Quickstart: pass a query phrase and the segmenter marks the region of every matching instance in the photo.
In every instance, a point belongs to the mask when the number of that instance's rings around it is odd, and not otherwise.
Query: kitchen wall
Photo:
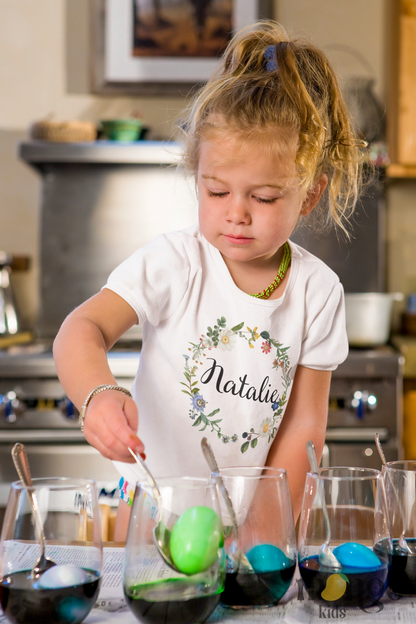
[[[27,130],[32,122],[53,113],[57,120],[82,119],[97,121],[101,118],[128,115],[136,108],[141,111],[155,138],[169,138],[176,120],[185,102],[184,98],[102,96],[92,95],[89,88],[88,49],[89,37],[88,0],[0,0],[0,23],[3,27],[0,42],[0,82],[2,89],[0,100],[0,248],[14,254],[28,254],[33,259],[31,270],[26,274],[15,275],[14,281],[19,307],[27,324],[33,324],[38,307],[39,249],[38,241],[40,180],[38,175],[16,157],[16,144],[27,137]],[[387,36],[386,0],[274,0],[274,15],[291,33],[312,37],[317,44],[325,46],[341,76],[373,74],[376,94],[384,101],[387,86],[385,72],[385,44]],[[395,183],[389,192],[389,289],[409,291],[416,288],[416,263],[412,232],[416,232],[416,181],[404,184]],[[362,54],[371,68],[366,67],[356,56]]]

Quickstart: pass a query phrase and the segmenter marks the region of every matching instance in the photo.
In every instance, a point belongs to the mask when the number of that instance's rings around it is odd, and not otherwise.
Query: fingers
[[[86,413],[84,424],[84,435],[88,442],[93,446],[105,457],[112,460],[133,463],[134,459],[128,449],[129,446],[134,451],[142,455],[144,451],[144,445],[136,433],[138,424],[138,414],[137,407],[132,399],[118,392],[109,391],[93,398]]]
[[[125,463],[136,463],[130,452],[125,447],[112,444],[111,440],[106,439],[103,443],[100,438],[94,434],[86,436],[87,441],[103,455],[104,457],[113,461],[119,461]],[[144,452],[135,451],[139,454],[145,459],[147,458]],[[141,449],[143,446],[141,442]]]
[[[137,432],[139,423],[138,411],[137,406],[134,400],[126,397],[127,399],[124,405],[124,412],[128,425],[133,432]]]
[[[103,457],[110,460],[124,462],[128,462],[132,459],[130,454],[125,448],[121,447],[119,449],[115,448],[116,447],[111,448],[107,445],[107,441],[101,442],[100,438],[94,434],[86,434],[85,436],[90,445],[98,450]]]

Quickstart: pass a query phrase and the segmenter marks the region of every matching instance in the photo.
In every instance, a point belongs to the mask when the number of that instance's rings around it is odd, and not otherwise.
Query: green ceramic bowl
[[[117,141],[129,142],[138,140],[143,124],[142,120],[133,118],[122,119],[102,120],[101,123],[103,129],[104,135],[108,140]]]

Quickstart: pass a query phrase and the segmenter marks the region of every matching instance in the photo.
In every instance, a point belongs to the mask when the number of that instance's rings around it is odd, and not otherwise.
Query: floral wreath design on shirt
[[[200,431],[204,431],[208,427],[225,443],[238,441],[238,434],[229,435],[222,433],[221,426],[222,418],[213,419],[220,411],[219,407],[209,413],[205,413],[205,409],[208,403],[200,393],[196,376],[198,366],[203,364],[202,360],[206,355],[205,350],[219,349],[223,351],[231,351],[239,338],[246,340],[250,349],[254,349],[256,341],[262,338],[261,349],[262,353],[266,355],[270,354],[274,346],[276,356],[272,364],[272,369],[281,370],[281,378],[284,390],[283,394],[271,406],[273,414],[261,422],[259,432],[251,428],[249,432],[243,432],[241,437],[245,440],[240,449],[243,454],[251,447],[253,449],[257,446],[259,438],[267,438],[267,443],[274,439],[283,416],[284,406],[287,402],[288,391],[291,384],[290,373],[291,368],[287,352],[290,347],[285,347],[279,342],[270,336],[269,332],[265,331],[258,333],[257,329],[244,328],[244,321],[229,329],[225,318],[221,316],[213,327],[208,326],[206,335],[202,334],[197,344],[189,342],[191,355],[184,355],[185,360],[184,375],[186,382],[180,382],[186,389],[181,390],[191,398],[191,407],[189,411],[189,417],[194,420],[193,427],[202,426]]]

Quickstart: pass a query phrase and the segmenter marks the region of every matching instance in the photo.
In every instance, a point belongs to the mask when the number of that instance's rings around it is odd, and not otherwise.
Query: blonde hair
[[[322,225],[335,224],[344,231],[357,201],[362,176],[363,148],[367,145],[354,135],[335,73],[324,53],[312,44],[301,40],[290,41],[284,29],[277,22],[265,21],[247,27],[235,35],[227,47],[218,70],[199,91],[183,117],[182,129],[185,135],[185,147],[183,162],[188,173],[195,174],[197,170],[200,144],[212,130],[237,132],[244,139],[263,141],[274,127],[285,130],[279,134],[281,143],[286,142],[291,135],[297,137],[296,167],[302,185],[307,191],[323,173],[329,178],[325,195],[327,200],[321,203],[320,221]],[[273,45],[272,50],[276,63],[266,65],[265,50]],[[277,148],[281,150],[285,146],[281,144]]]

